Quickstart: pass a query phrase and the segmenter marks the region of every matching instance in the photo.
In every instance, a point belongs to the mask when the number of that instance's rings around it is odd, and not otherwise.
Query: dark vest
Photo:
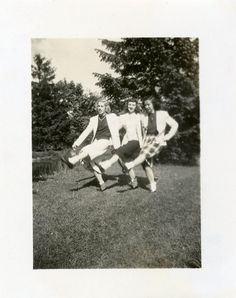
[[[95,139],[99,140],[100,139],[110,139],[111,135],[108,125],[107,121],[106,116],[101,120],[98,116],[98,125],[95,137]]]
[[[158,135],[158,132],[156,126],[156,112],[149,114],[148,117],[148,121],[147,134],[150,135]]]

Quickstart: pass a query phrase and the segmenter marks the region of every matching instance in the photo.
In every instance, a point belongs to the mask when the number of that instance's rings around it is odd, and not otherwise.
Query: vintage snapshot
[[[33,269],[46,269],[181,268],[202,268],[201,237],[200,155],[199,43],[199,38],[191,37],[138,37],[71,39],[35,38],[31,39],[32,148],[33,214]]]

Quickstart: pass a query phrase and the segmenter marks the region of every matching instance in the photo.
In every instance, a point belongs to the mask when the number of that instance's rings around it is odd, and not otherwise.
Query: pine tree
[[[67,105],[61,102],[57,96],[55,85],[53,81],[55,77],[55,69],[51,66],[51,62],[39,54],[36,54],[33,59],[34,63],[32,67],[32,140],[33,150],[60,149],[66,144],[65,136],[69,135],[70,127],[69,118],[67,112]]]

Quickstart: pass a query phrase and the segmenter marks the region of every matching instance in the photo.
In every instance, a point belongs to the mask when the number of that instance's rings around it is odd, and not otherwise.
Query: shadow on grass
[[[132,188],[128,185],[129,181],[129,177],[126,175],[118,174],[120,175],[112,175],[104,174],[103,177],[105,182],[110,181],[115,181],[117,182],[112,184],[108,186],[107,186],[106,190],[111,189],[115,187],[120,187],[125,186],[129,187],[123,190],[119,190],[116,192],[121,193],[123,193],[132,190]],[[91,176],[87,177],[77,180],[78,183],[89,179],[93,179],[91,180],[79,187],[77,187],[69,190],[72,191],[77,191],[86,188],[93,187],[97,187],[98,185],[97,179],[93,177],[95,176]],[[148,179],[145,177],[137,177],[138,185],[140,188],[147,190]]]
[[[78,183],[82,181],[90,179],[95,177],[93,176],[95,175],[87,177],[77,180],[76,182],[78,182]]]
[[[136,177],[138,182],[138,187],[143,189],[147,190],[148,179],[145,177]],[[122,177],[117,184],[117,185],[121,186],[128,185],[128,177],[126,176],[122,176],[127,178],[124,181]],[[120,193],[122,193],[133,189],[131,188],[127,189],[118,191]]]
[[[97,188],[98,184],[98,183],[95,177],[93,176],[88,176],[90,177],[86,177],[77,181],[79,184],[79,182],[93,178],[93,179],[79,187],[71,189],[69,190],[72,191],[76,191],[86,188],[93,186],[92,187],[96,186]],[[109,180],[116,181],[118,179],[120,178],[118,177],[123,175],[119,175],[117,176],[104,174],[103,177],[105,182]],[[112,186],[107,187],[107,189],[113,187],[114,183]]]
[[[96,178],[92,177],[88,177],[90,178],[94,178],[92,180],[81,186],[76,188],[70,189],[70,191],[76,191],[86,188],[93,186],[96,187],[94,186],[98,186]],[[84,178],[83,180],[85,180]]]

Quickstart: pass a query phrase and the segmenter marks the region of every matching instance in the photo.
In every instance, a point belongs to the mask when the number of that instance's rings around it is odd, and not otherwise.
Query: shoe
[[[104,183],[100,185],[100,190],[103,191],[105,190],[107,186],[106,187],[105,181]]]
[[[64,154],[60,155],[60,157],[61,161],[65,163],[71,170],[72,168],[73,170],[74,166],[71,162],[70,164],[69,158],[70,156],[69,152],[65,152]]]
[[[156,192],[157,188],[156,183],[152,183],[151,185],[150,183],[150,191],[152,192]]]
[[[129,185],[134,189],[136,189],[138,187],[138,183],[136,177],[134,180],[129,182]]]

